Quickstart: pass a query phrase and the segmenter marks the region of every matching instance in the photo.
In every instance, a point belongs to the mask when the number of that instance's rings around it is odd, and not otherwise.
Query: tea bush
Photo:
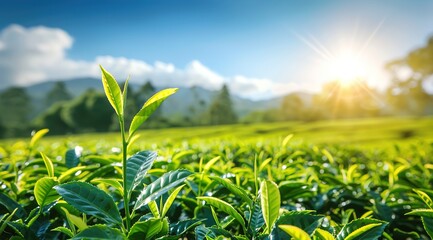
[[[113,145],[102,140],[96,145],[81,143],[75,147],[67,142],[44,144],[39,140],[48,132],[46,128],[35,133],[28,143],[20,141],[0,147],[0,239],[234,239],[427,239],[433,236],[432,166],[433,144],[414,145],[411,150],[396,156],[384,151],[360,150],[334,145],[325,146],[291,145],[291,134],[279,143],[246,143],[239,141],[222,141],[217,144],[201,142],[186,142],[176,145],[169,143],[159,145],[157,151],[138,149],[134,144],[138,137],[137,130],[165,99],[175,93],[177,89],[167,89],[157,93],[145,102],[133,119],[130,126],[125,126],[123,113],[127,97],[127,83],[122,91],[113,76],[101,67],[103,84],[106,95],[118,118],[120,130],[120,143]]]

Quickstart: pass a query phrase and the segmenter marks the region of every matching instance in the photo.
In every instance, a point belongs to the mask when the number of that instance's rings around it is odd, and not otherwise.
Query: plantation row
[[[119,120],[121,143],[101,142],[95,145],[85,142],[74,145],[68,142],[49,143],[39,140],[49,131],[45,129],[35,133],[29,142],[18,142],[0,147],[0,239],[7,239],[258,239],[427,239],[433,235],[433,203],[431,195],[433,143],[420,143],[403,152],[396,148],[395,152],[373,151],[364,151],[336,146],[312,146],[291,144],[291,134],[278,144],[259,142],[253,144],[231,141],[208,144],[197,142],[184,142],[180,144],[161,144],[151,151],[137,148],[137,130],[168,96],[175,93],[176,89],[166,89],[154,95],[142,106],[126,130],[123,112],[127,97],[127,82],[122,92],[113,77],[101,67],[104,90]]]
[[[21,142],[11,146],[4,146],[0,149],[2,157],[0,168],[1,189],[0,198],[1,240],[13,237],[26,239],[109,238],[149,239],[162,238],[215,239],[219,236],[235,239],[289,239],[290,235],[297,239],[376,239],[380,237],[387,239],[427,239],[433,219],[432,209],[431,193],[431,158],[433,151],[432,144],[414,146],[411,152],[399,153],[406,158],[389,158],[386,152],[368,152],[334,147],[326,149],[313,146],[301,146],[291,147],[289,136],[283,144],[244,145],[236,142],[227,142],[217,145],[184,144],[180,147],[160,146],[160,158],[152,151],[141,152],[129,158],[128,163],[133,167],[143,159],[147,164],[146,174],[137,166],[135,175],[140,177],[139,181],[128,181],[132,189],[130,205],[134,210],[131,220],[133,224],[128,231],[121,225],[125,220],[119,148],[101,145],[99,152],[89,151],[83,142],[84,148],[69,149],[61,144],[42,145],[33,140],[29,145]],[[37,150],[48,153],[40,155]],[[85,182],[78,186],[76,181]]]

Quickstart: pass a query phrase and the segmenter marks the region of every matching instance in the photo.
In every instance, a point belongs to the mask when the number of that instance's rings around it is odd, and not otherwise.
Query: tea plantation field
[[[367,239],[426,239],[433,236],[432,164],[433,144],[431,133],[432,119],[397,118],[308,123],[284,123],[253,125],[237,125],[201,128],[138,131],[140,127],[165,99],[176,92],[175,88],[161,90],[146,101],[129,123],[125,125],[125,108],[127,100],[128,80],[122,90],[112,75],[100,66],[105,94],[118,119],[120,134],[81,135],[43,138],[50,130],[42,129],[34,133],[30,139],[3,141],[0,148],[0,239],[250,239],[336,239],[340,240]]]
[[[122,141],[118,133],[51,136],[42,131],[28,139],[5,140],[0,142],[0,239],[180,239],[429,239],[433,232],[433,175],[433,118],[382,118],[375,119],[330,121],[306,123],[296,122],[151,130],[138,131],[139,137],[130,141],[127,156],[128,171],[125,179],[122,168]],[[130,190],[128,194],[128,218],[125,212],[124,187]]]
[[[262,142],[275,143],[282,141],[288,135],[293,134],[291,144],[302,144],[337,145],[367,149],[375,148],[380,149],[389,148],[395,145],[406,146],[416,144],[420,141],[433,141],[433,117],[418,118],[414,117],[390,117],[386,118],[358,119],[309,122],[285,122],[250,124],[245,124],[183,128],[157,129],[139,131],[140,137],[135,144],[148,148],[155,144],[171,144],[178,145],[184,142],[200,142],[215,143],[221,141],[228,141],[246,143]],[[59,136],[44,136],[44,143],[75,143],[79,145],[92,145],[105,143],[111,146],[121,145],[119,133],[102,133],[98,134],[86,134]],[[0,140],[2,145],[10,145],[25,139]]]

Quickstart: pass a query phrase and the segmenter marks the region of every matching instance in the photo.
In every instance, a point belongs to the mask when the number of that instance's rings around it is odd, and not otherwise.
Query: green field
[[[143,146],[164,144],[169,143],[177,145],[184,141],[193,142],[205,142],[218,144],[218,141],[238,141],[246,143],[257,142],[278,142],[288,135],[293,134],[292,143],[299,144],[339,145],[362,148],[372,148],[383,149],[398,145],[405,146],[411,144],[416,144],[421,141],[433,142],[433,117],[425,117],[421,118],[415,117],[390,117],[388,118],[354,119],[343,120],[308,122],[286,122],[216,126],[143,130],[139,131],[140,137],[136,144]],[[118,133],[102,133],[100,134],[85,134],[61,136],[48,136],[44,138],[46,142],[58,142],[84,144],[90,143],[94,144],[102,140],[110,144],[119,144],[120,140]],[[0,145],[3,144],[7,145],[18,140],[16,139],[0,141]]]
[[[118,133],[90,134],[63,136],[45,136],[40,139],[9,139],[0,142],[0,238],[29,239],[102,239],[106,238],[131,239],[291,239],[404,239],[428,239],[433,228],[433,193],[432,189],[433,175],[433,118],[379,118],[375,119],[345,120],[302,123],[298,122],[148,130],[139,131],[140,138],[129,143],[126,175],[122,174],[122,142]],[[124,208],[124,186],[129,189],[128,198],[130,210]]]

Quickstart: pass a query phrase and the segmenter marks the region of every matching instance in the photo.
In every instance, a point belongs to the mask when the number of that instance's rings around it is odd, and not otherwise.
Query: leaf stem
[[[127,153],[128,143],[125,139],[125,133],[124,118],[122,114],[119,118],[120,127],[122,140],[122,151],[123,155],[122,157],[123,177],[123,195],[125,212],[126,222],[126,231],[129,231],[130,227],[131,218],[129,210],[129,195],[128,190],[126,185],[127,159]]]

